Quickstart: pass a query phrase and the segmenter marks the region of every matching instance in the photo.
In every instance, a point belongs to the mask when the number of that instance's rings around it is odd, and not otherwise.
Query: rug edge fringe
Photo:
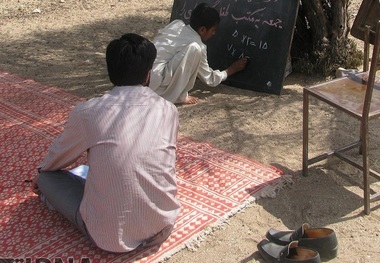
[[[208,235],[216,230],[220,229],[229,224],[229,220],[235,215],[243,211],[255,202],[261,198],[275,198],[280,190],[288,186],[291,186],[294,182],[294,176],[289,174],[285,174],[277,180],[275,185],[267,185],[250,197],[244,202],[230,211],[229,213],[220,218],[214,223],[205,228],[202,232],[195,235],[190,239],[183,244],[179,246],[175,249],[164,254],[158,259],[157,259],[156,263],[162,263],[170,259],[174,255],[187,248],[189,251],[193,252],[197,250]]]

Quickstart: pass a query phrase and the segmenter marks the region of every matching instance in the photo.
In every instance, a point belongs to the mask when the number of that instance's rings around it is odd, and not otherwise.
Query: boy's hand
[[[245,69],[246,65],[247,65],[248,59],[246,58],[242,58],[234,62],[228,67],[226,71],[227,71],[227,75],[229,76],[244,69]]]
[[[38,195],[42,193],[41,192],[39,189],[38,184],[38,176],[37,176],[33,179],[32,184],[32,191],[36,194]]]

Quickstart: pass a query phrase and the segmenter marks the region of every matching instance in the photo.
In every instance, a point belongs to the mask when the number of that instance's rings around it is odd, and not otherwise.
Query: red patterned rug
[[[0,71],[0,153],[1,157],[0,200],[0,231],[1,235],[0,246],[0,260],[6,258],[11,262],[34,262],[38,258],[46,259],[44,262],[159,262],[194,242],[205,233],[205,228],[219,225],[247,205],[263,195],[272,195],[287,183],[291,183],[291,179],[274,167],[266,167],[259,163],[241,156],[218,149],[207,143],[193,141],[188,138],[180,137],[178,143],[177,174],[179,191],[178,196],[182,205],[182,209],[172,234],[165,243],[159,247],[122,254],[108,253],[96,248],[83,237],[80,232],[61,216],[44,208],[36,195],[31,192],[29,180],[34,177],[37,165],[45,154],[53,139],[61,132],[69,111],[82,99],[59,88],[40,84],[32,80],[26,80],[16,75]]]

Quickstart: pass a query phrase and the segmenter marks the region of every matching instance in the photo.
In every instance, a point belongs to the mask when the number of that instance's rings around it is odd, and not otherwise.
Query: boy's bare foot
[[[187,96],[187,97],[183,102],[177,103],[175,104],[194,104],[198,103],[199,99],[197,97],[191,96]]]

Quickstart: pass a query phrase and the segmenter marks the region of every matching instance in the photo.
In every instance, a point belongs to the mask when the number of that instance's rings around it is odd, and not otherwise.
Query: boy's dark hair
[[[199,3],[192,12],[191,14],[190,21],[190,25],[196,32],[200,27],[204,26],[207,30],[216,25],[220,23],[220,17],[218,11],[209,5],[205,3]]]
[[[129,33],[122,36],[121,38],[112,40],[108,45],[106,51],[106,58],[108,74],[111,82],[116,86],[130,86],[143,84],[149,71],[152,68],[157,52],[154,44],[147,39],[139,35],[133,33]]]

